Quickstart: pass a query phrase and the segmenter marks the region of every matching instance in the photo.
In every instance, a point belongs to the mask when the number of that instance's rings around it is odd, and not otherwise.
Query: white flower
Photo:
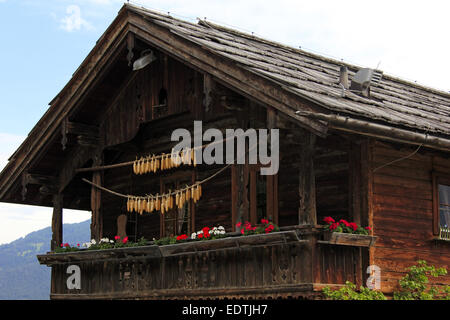
[[[91,243],[90,241],[91,244],[96,244],[96,240],[95,239],[91,239]]]
[[[219,234],[225,234],[225,230],[221,230],[220,232],[219,230]]]
[[[88,248],[91,246],[91,243],[89,242],[85,243],[83,243],[82,246]]]
[[[191,234],[191,239],[196,239],[197,234],[194,232]]]
[[[223,226],[219,226],[218,229],[219,230],[223,231],[222,230],[224,231],[225,230]]]

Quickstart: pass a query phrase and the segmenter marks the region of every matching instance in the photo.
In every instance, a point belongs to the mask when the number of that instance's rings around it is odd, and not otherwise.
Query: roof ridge
[[[224,26],[205,20],[199,19],[199,24],[212,28],[235,34],[242,37],[247,38],[251,40],[256,40],[263,43],[278,46],[285,49],[303,54],[309,57],[312,57],[323,61],[337,64],[346,66],[357,70],[365,66],[328,57],[321,54],[315,53],[302,49],[293,47],[279,42],[274,40],[270,40],[259,36],[251,35],[247,33],[231,28]],[[435,93],[450,97],[450,92],[447,92],[442,89],[435,88],[396,76],[386,73],[382,70],[378,69],[373,69],[375,70],[383,72],[383,77],[389,80],[398,82]]]

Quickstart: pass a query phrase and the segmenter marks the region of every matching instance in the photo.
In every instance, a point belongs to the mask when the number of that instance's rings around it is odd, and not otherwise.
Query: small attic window
[[[158,102],[157,104],[153,106],[153,117],[156,118],[163,116],[167,114],[168,98],[167,92],[165,88],[161,88],[158,95]]]
[[[161,88],[161,89],[158,96],[159,106],[167,106],[167,92],[165,88]]]

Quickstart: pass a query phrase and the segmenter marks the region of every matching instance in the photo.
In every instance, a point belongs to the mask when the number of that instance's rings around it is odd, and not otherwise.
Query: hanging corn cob
[[[140,175],[152,172],[154,173],[159,170],[168,170],[179,167],[181,165],[190,165],[197,166],[198,162],[195,148],[193,149],[189,148],[185,148],[179,152],[175,152],[172,150],[171,154],[163,154],[156,156],[155,155],[137,158],[133,163],[133,174]]]
[[[192,200],[194,204],[201,198],[201,184],[197,183],[175,191],[169,190],[168,193],[163,194],[149,195],[144,197],[127,195],[127,203],[126,207],[128,212],[135,212],[142,215],[144,212],[149,213],[155,211],[159,211],[162,215],[174,208],[182,209],[186,203]]]

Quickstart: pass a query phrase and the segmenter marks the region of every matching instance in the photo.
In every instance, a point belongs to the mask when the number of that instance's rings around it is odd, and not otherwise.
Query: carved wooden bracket
[[[57,178],[53,176],[49,176],[40,174],[32,174],[25,172],[22,176],[22,200],[25,200],[27,192],[27,185],[32,184],[41,186],[39,192],[44,195],[52,194],[52,195],[58,192],[57,183]]]
[[[96,126],[88,125],[80,123],[70,122],[67,118],[63,120],[61,131],[62,129],[62,139],[61,141],[62,145],[64,151],[68,141],[67,135],[77,135],[77,143],[81,146],[96,146],[99,142],[99,128]]]
[[[133,50],[135,46],[135,38],[133,33],[128,33],[127,38],[127,49],[128,51],[127,56],[128,66],[131,66],[132,64],[133,59],[134,55]]]

